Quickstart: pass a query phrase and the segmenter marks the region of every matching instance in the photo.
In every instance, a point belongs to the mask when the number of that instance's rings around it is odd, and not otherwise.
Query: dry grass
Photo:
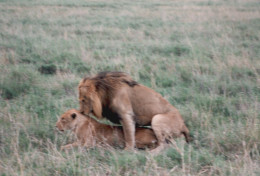
[[[44,0],[29,1],[25,0],[1,0],[0,5],[0,153],[0,175],[196,175],[259,175],[260,159],[260,118],[259,114],[260,104],[260,69],[259,35],[260,25],[259,1],[255,0],[245,0],[227,1],[223,0],[147,1],[118,1]],[[75,138],[69,133],[61,134],[54,130],[55,123],[60,114],[69,109],[78,107],[77,92],[77,84],[82,77],[106,70],[118,70],[127,72],[136,80],[154,89],[161,94],[179,109],[192,134],[194,141],[188,145],[181,139],[157,156],[151,156],[147,151],[128,152],[117,149],[77,149],[67,152],[60,152],[60,146],[71,142]],[[38,68],[46,68],[45,72],[40,73]],[[48,70],[54,67],[55,71]]]

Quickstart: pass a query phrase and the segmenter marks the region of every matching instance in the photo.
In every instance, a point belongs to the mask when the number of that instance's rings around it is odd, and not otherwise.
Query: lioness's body
[[[99,118],[105,117],[113,122],[122,124],[126,141],[126,148],[132,149],[135,144],[135,125],[151,125],[158,140],[159,146],[158,151],[162,150],[162,145],[166,140],[167,138],[180,137],[183,133],[188,143],[188,134],[189,132],[178,110],[174,107],[158,93],[151,89],[134,81],[131,77],[121,72],[109,72],[107,73],[101,73],[91,78],[86,78],[81,81],[79,85],[80,112],[87,114],[92,113]]]
[[[60,119],[56,123],[57,128],[62,131],[67,130],[72,130],[75,134],[78,140],[74,143],[62,147],[62,149],[70,148],[74,146],[84,146],[88,148],[93,147],[99,145],[108,145],[112,146],[125,147],[125,142],[122,128],[118,126],[113,126],[99,123],[96,120],[89,117],[81,114],[76,109],[71,109],[61,115]],[[157,140],[154,134],[152,129],[144,128],[137,128],[135,136],[136,142],[136,147],[141,149],[148,148],[154,148],[157,144]]]

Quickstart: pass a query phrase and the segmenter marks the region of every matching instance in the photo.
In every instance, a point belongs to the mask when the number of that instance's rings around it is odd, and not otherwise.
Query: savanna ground
[[[202,175],[260,175],[260,75],[260,2],[256,0],[154,0],[135,1],[115,0],[92,1],[73,0],[0,0],[0,175],[7,175]],[[67,153],[60,151],[60,146],[72,142],[73,136],[69,133],[59,134],[54,127],[56,121],[60,114],[71,108],[78,108],[77,85],[82,77],[106,70],[115,70],[127,72],[137,81],[154,89],[161,94],[179,109],[194,139],[188,146],[182,138],[175,141],[178,149],[173,145],[157,156],[151,156],[147,151],[139,151],[133,154],[119,149],[106,149],[98,148],[86,150],[75,149]]]

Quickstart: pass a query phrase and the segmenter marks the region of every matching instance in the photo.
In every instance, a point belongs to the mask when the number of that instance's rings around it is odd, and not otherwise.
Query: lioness
[[[94,119],[88,116],[82,115],[79,111],[74,109],[71,109],[66,112],[62,114],[58,121],[57,120],[56,127],[61,131],[68,130],[72,130],[76,135],[78,140],[76,142],[61,147],[62,150],[71,148],[77,146],[84,146],[90,148],[99,145],[108,145],[112,146],[125,147],[125,142],[122,128],[118,126],[113,126],[100,123]],[[137,128],[135,135],[136,143],[136,147],[140,149],[153,148],[157,146],[157,140],[154,134],[152,129],[146,128]]]
[[[78,87],[79,93],[80,112],[87,115],[92,112],[98,118],[105,117],[115,123],[122,123],[126,143],[126,149],[133,149],[135,145],[135,126],[138,125],[144,126],[150,124],[158,140],[158,147],[153,151],[157,153],[164,147],[165,141],[170,138],[178,137],[183,134],[187,142],[189,142],[189,131],[184,122],[178,110],[173,106],[158,93],[151,89],[134,81],[130,76],[122,72],[103,72],[92,77],[88,77],[81,80]]]

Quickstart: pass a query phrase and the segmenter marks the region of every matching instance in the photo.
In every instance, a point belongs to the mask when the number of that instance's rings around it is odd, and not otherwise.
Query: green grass
[[[259,113],[260,93],[260,18],[259,11],[260,3],[256,0],[218,1],[214,0],[162,1],[157,0],[147,1],[121,1],[41,0],[32,1],[26,0],[0,0],[0,151],[0,175],[235,175],[260,175],[260,117]],[[139,151],[133,154],[119,149],[104,149],[98,148],[86,150],[77,149],[67,152],[60,152],[60,146],[73,141],[74,137],[69,133],[60,134],[54,128],[57,117],[70,108],[78,108],[77,85],[82,77],[104,71],[114,70],[127,72],[137,81],[156,90],[180,110],[194,140],[189,146],[181,139],[176,139],[177,150],[174,144],[157,156],[151,156],[147,151]]]

